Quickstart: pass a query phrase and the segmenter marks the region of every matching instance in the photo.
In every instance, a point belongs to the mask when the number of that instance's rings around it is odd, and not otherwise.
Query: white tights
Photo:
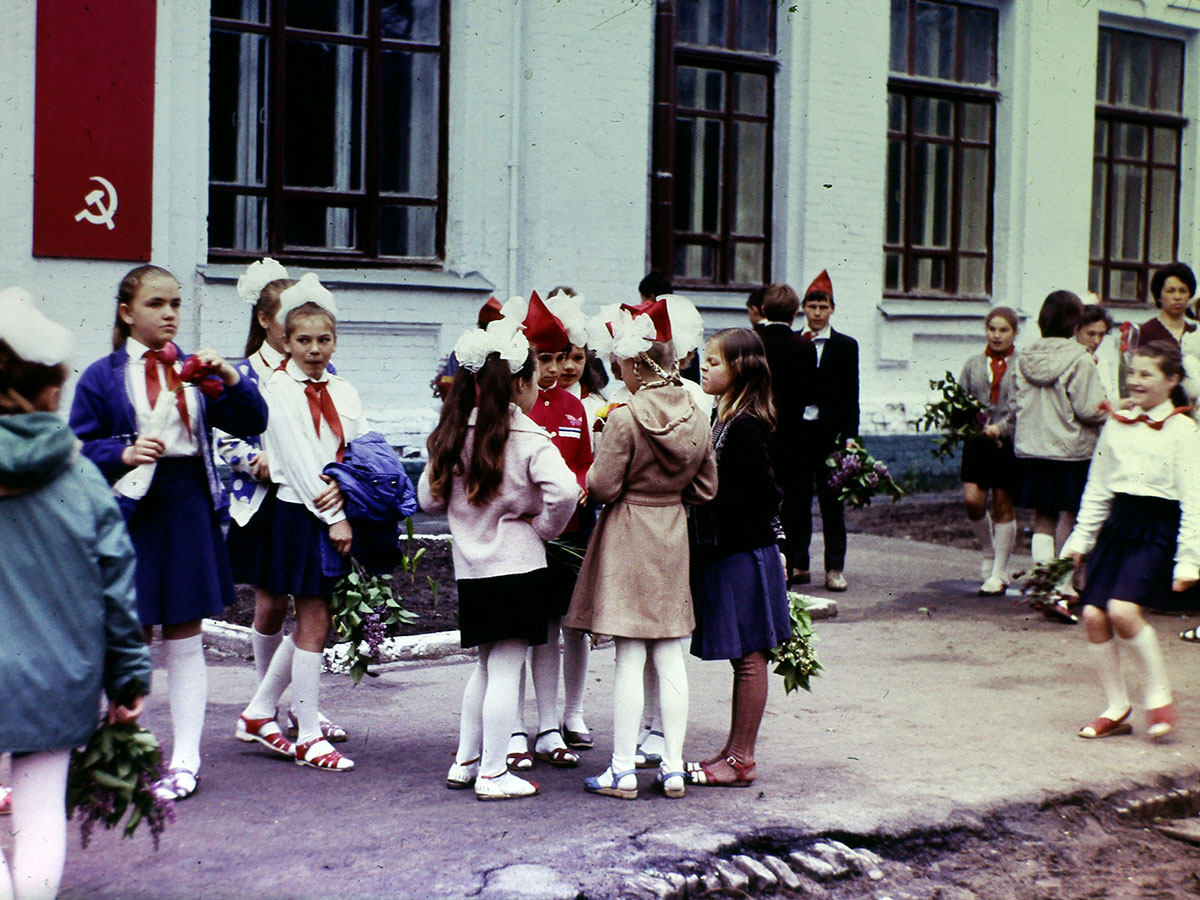
[[[0,849],[0,900],[53,900],[59,889],[65,860],[66,837],[65,795],[70,750],[39,752],[12,758],[12,830],[14,846],[11,870]]]
[[[552,619],[548,624],[546,644],[529,648],[528,664],[535,690],[538,718],[537,734],[558,728],[562,724],[575,731],[587,731],[582,711],[582,704],[588,672],[590,647],[587,633],[561,625],[562,644],[560,652],[560,619]],[[518,698],[512,734],[525,733],[524,708],[526,681],[523,668],[518,680]],[[557,706],[560,657],[565,698],[561,718]]]
[[[616,659],[614,681],[613,746],[612,768],[615,773],[634,769],[638,733],[641,723],[644,704],[643,676],[648,654],[653,661],[657,682],[664,737],[663,767],[666,771],[679,772],[683,771],[682,752],[688,714],[688,692],[686,671],[681,641],[676,638],[649,640],[615,637]]]
[[[522,640],[506,640],[479,646],[477,663],[473,669],[464,693],[460,723],[460,736],[456,759],[463,764],[481,757],[479,776],[494,777],[506,772],[506,753],[509,735],[516,710],[518,682],[529,644]]]

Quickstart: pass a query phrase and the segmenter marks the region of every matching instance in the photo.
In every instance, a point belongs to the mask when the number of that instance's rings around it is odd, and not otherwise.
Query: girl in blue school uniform
[[[335,579],[326,576],[322,565],[323,547],[344,555],[350,552],[353,534],[345,513],[342,493],[322,472],[327,463],[342,461],[348,443],[369,430],[359,395],[350,383],[329,371],[329,361],[337,347],[337,309],[332,295],[311,272],[281,293],[276,320],[282,324],[289,361],[271,375],[263,388],[272,412],[272,426],[263,437],[273,480],[277,486],[259,584],[273,594],[293,596],[296,618],[295,632],[281,641],[253,698],[239,718],[235,736],[246,742],[256,741],[303,766],[340,773],[353,768],[354,762],[336,751],[322,730],[318,710],[319,681],[325,645],[331,625],[329,601]],[[275,720],[275,709],[290,683],[297,726],[296,744],[286,740]]]
[[[277,487],[271,477],[271,467],[261,437],[243,438],[220,434],[217,439],[217,452],[234,473],[231,486],[230,519],[227,543],[235,583],[254,585],[255,607],[251,638],[257,677],[261,682],[283,637],[282,630],[288,606],[288,594],[273,591],[268,584],[271,555],[271,521]],[[286,350],[283,324],[277,318],[281,292],[297,283],[280,263],[269,257],[251,264],[237,282],[238,296],[252,307],[244,360],[235,364],[242,376],[261,388],[290,358]],[[347,731],[319,714],[323,735],[333,743],[347,740]],[[297,725],[296,714],[291,710],[289,735],[295,737]]]
[[[173,729],[173,747],[168,773],[157,787],[161,797],[183,800],[197,789],[201,761],[200,742],[207,696],[207,680],[201,633],[202,618],[219,614],[234,601],[234,588],[218,517],[227,500],[212,458],[212,428],[243,436],[260,434],[267,425],[267,407],[256,389],[214,350],[199,350],[195,360],[219,379],[224,388],[215,398],[179,380],[185,355],[173,341],[178,329],[181,301],[179,282],[167,269],[145,264],[126,273],[118,288],[112,353],[88,366],[77,384],[69,424],[82,443],[82,451],[113,485],[136,551],[138,615],[149,643],[155,626],[161,626],[166,651],[167,689]]]

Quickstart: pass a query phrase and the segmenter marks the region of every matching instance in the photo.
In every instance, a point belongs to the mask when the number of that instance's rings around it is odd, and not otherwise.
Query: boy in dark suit
[[[756,290],[747,305],[748,309],[759,309],[762,319],[753,326],[763,343],[771,374],[772,396],[777,416],[777,424],[771,438],[772,463],[777,482],[784,496],[779,517],[785,536],[784,553],[789,569],[808,569],[808,542],[793,544],[793,537],[811,532],[811,521],[804,525],[803,518],[811,519],[812,479],[804,459],[804,409],[813,402],[817,368],[816,347],[791,328],[799,307],[799,297],[790,285],[778,283]],[[802,483],[807,474],[809,485],[806,492]]]
[[[853,338],[833,330],[829,323],[835,308],[832,285],[827,271],[823,270],[806,291],[802,307],[808,322],[800,337],[814,346],[817,358],[817,373],[814,393],[803,413],[801,428],[804,472],[801,478],[799,533],[788,536],[789,548],[796,548],[795,554],[788,559],[794,582],[805,583],[811,580],[808,550],[812,532],[811,505],[814,482],[821,513],[825,545],[826,588],[843,592],[848,586],[844,574],[846,535],[843,505],[837,498],[837,491],[829,486],[830,468],[824,463],[839,441],[857,437],[859,425],[859,393],[858,344]]]

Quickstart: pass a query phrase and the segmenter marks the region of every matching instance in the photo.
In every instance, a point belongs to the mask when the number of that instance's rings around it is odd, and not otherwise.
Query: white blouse
[[[1124,423],[1111,418],[1103,427],[1091,464],[1075,527],[1063,548],[1063,554],[1088,552],[1093,548],[1100,529],[1108,517],[1114,494],[1120,493],[1180,501],[1182,514],[1175,560],[1174,578],[1195,579],[1200,571],[1200,434],[1194,421],[1184,414],[1170,415],[1174,405],[1168,401],[1148,411],[1149,419],[1158,422],[1169,418],[1159,431],[1144,423]],[[1122,417],[1134,419],[1144,412],[1137,406],[1119,412]]]
[[[317,512],[312,499],[329,485],[320,477],[325,465],[336,460],[339,440],[322,418],[319,437],[316,431],[305,390],[309,378],[293,360],[283,369],[274,373],[266,383],[263,393],[269,408],[270,426],[263,437],[271,468],[272,480],[279,485],[276,497],[280,502],[301,503],[326,524],[333,524],[346,518],[344,510],[334,514]],[[339,415],[346,444],[369,430],[359,395],[355,388],[343,378],[326,372],[319,381],[327,383],[327,390]]]
[[[148,434],[152,409],[148,398],[146,382],[146,360],[143,355],[150,349],[131,337],[126,340],[125,348],[128,355],[125,376],[127,394],[135,412],[138,434]],[[165,426],[156,436],[161,438],[166,446],[163,457],[185,457],[198,455],[199,446],[195,437],[184,424],[176,407],[173,403]],[[195,388],[189,385],[182,389],[192,429],[197,427],[199,411]],[[168,391],[164,365],[156,361],[160,386],[163,391]],[[172,365],[177,374],[182,368],[182,359]]]

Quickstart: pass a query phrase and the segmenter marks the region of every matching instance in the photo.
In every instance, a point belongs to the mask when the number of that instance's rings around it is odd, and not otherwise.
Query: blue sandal
[[[632,769],[621,772],[614,772],[611,766],[599,775],[586,778],[584,784],[586,792],[630,800],[637,799],[638,791],[636,777],[636,770]],[[621,785],[627,777],[633,780],[633,788],[622,788]]]

